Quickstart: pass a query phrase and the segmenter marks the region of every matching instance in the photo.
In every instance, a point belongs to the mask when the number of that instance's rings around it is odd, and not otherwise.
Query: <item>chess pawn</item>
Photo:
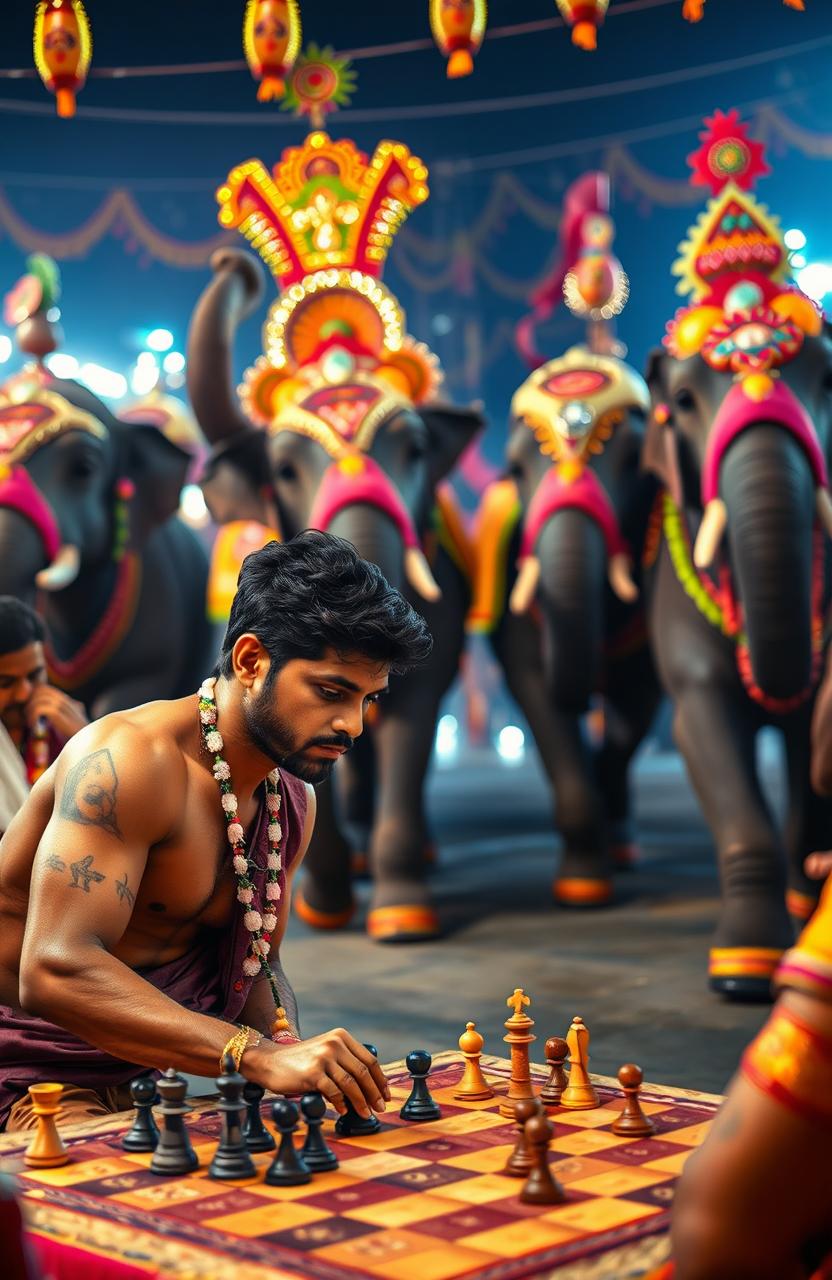
[[[544,1111],[540,1110],[537,1114],[532,1115],[525,1123],[525,1140],[531,1156],[532,1165],[528,1178],[521,1191],[519,1198],[521,1202],[531,1204],[560,1204],[566,1201],[565,1192],[551,1171],[548,1159],[548,1150],[554,1129],[553,1124]]]
[[[322,1127],[326,1109],[326,1104],[321,1092],[309,1092],[301,1098],[300,1107],[307,1124],[307,1135],[301,1151],[301,1159],[313,1173],[337,1169],[339,1165],[337,1157],[327,1144],[323,1136]]]
[[[526,1141],[525,1126],[527,1121],[542,1110],[542,1105],[537,1097],[518,1101],[514,1106],[514,1116],[518,1129],[518,1137],[515,1147],[502,1170],[503,1174],[514,1177],[527,1177],[533,1166],[533,1155]]]
[[[580,1017],[575,1016],[567,1036],[570,1067],[568,1083],[561,1096],[560,1104],[563,1108],[576,1110],[596,1108],[599,1104],[599,1097],[588,1075],[588,1055],[589,1032]]]
[[[338,1137],[365,1136],[378,1132],[381,1128],[381,1124],[377,1116],[372,1113],[367,1117],[360,1116],[348,1098],[345,1098],[346,1112],[338,1117],[335,1126],[335,1132]],[[364,1043],[364,1045],[377,1059],[378,1055],[378,1049],[373,1045]]]
[[[243,1093],[246,1079],[235,1069],[233,1056],[229,1053],[223,1058],[223,1073],[215,1080],[220,1097],[217,1107],[221,1114],[222,1124],[220,1140],[209,1167],[208,1176],[218,1180],[233,1180],[250,1178],[256,1175],[255,1166],[243,1136],[242,1127],[246,1109]]]
[[[411,1092],[400,1112],[401,1119],[414,1122],[423,1122],[441,1119],[440,1107],[430,1094],[427,1078],[432,1062],[431,1054],[423,1050],[413,1050],[407,1056],[405,1062],[413,1081]]]
[[[130,1094],[135,1107],[135,1117],[131,1127],[122,1140],[122,1149],[134,1152],[143,1152],[154,1151],[158,1145],[159,1131],[152,1113],[152,1108],[159,1100],[155,1080],[148,1076],[140,1076],[130,1082]]]
[[[269,1151],[274,1149],[276,1145],[274,1138],[265,1126],[263,1122],[260,1106],[265,1093],[264,1087],[247,1080],[243,1090],[243,1098],[247,1108],[247,1113],[243,1128],[243,1136],[247,1150],[257,1152]]]
[[[197,1169],[199,1165],[198,1157],[194,1151],[183,1118],[193,1109],[185,1101],[188,1082],[171,1067],[167,1069],[157,1083],[157,1088],[162,1099],[159,1114],[162,1124],[159,1135],[159,1140],[149,1166],[152,1173],[163,1176],[182,1176]]]
[[[547,1108],[554,1108],[560,1105],[562,1094],[568,1083],[568,1077],[563,1065],[569,1053],[569,1047],[566,1041],[559,1037],[550,1037],[545,1044],[545,1053],[547,1064],[550,1068],[550,1074],[548,1079],[539,1094],[540,1099]]]
[[[620,1114],[610,1127],[612,1132],[619,1136],[638,1137],[647,1137],[655,1133],[655,1126],[651,1119],[643,1112],[638,1098],[643,1079],[642,1069],[638,1065],[630,1063],[622,1066],[618,1073],[618,1079],[625,1096],[624,1106]]]
[[[57,1127],[56,1118],[60,1111],[60,1101],[64,1085],[57,1083],[41,1083],[29,1086],[28,1090],[37,1124],[36,1133],[23,1158],[27,1166],[37,1168],[48,1168],[61,1166],[67,1164],[70,1158],[61,1138]]]
[[[480,1064],[480,1056],[484,1042],[482,1037],[476,1030],[475,1022],[467,1022],[465,1031],[458,1041],[459,1047],[465,1058],[465,1066],[462,1078],[454,1094],[455,1099],[468,1101],[483,1100],[493,1097],[494,1093],[483,1076]]]
[[[286,1186],[303,1185],[311,1181],[311,1171],[294,1147],[293,1135],[298,1123],[299,1114],[297,1105],[289,1099],[279,1098],[272,1105],[272,1117],[281,1137],[277,1152],[265,1175],[265,1184],[276,1186]]]

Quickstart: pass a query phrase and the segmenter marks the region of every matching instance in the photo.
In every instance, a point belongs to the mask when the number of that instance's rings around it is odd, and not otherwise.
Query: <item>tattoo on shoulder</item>
[[[132,907],[135,901],[135,895],[132,890],[128,887],[127,880],[127,873],[125,873],[123,879],[115,882],[116,891],[119,899],[125,901]]]
[[[124,840],[116,818],[117,775],[110,751],[104,748],[87,755],[70,769],[61,797],[60,816],[80,824],[97,826]]]
[[[70,887],[80,888],[88,894],[90,884],[104,881],[106,877],[101,873],[93,869],[93,855],[89,855],[70,864],[70,869],[72,876]]]
[[[57,854],[50,854],[45,861],[48,868],[57,871],[62,871],[66,870],[66,864]]]

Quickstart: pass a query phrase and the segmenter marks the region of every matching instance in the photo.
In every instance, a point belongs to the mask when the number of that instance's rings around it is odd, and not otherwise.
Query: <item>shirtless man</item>
[[[371,1054],[342,1028],[301,1041],[294,998],[281,967],[279,951],[288,916],[291,880],[309,844],[316,808],[311,783],[321,782],[362,731],[365,711],[387,688],[388,675],[425,659],[432,644],[424,621],[349,544],[325,534],[308,532],[285,544],[270,544],[244,561],[214,684],[206,680],[199,697],[159,702],[105,717],[77,734],[36,786],[0,845],[0,1120],[17,1129],[32,1123],[26,1088],[37,1080],[64,1082],[64,1118],[70,1121],[129,1105],[124,1084],[146,1067],[214,1076],[229,1045],[248,1078],[278,1093],[295,1094],[318,1089],[339,1112],[348,1098],[362,1115],[382,1109],[389,1094],[383,1073]]]

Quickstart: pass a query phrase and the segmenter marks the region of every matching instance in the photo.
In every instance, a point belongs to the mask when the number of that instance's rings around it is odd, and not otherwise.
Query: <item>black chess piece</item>
[[[307,1124],[307,1135],[301,1151],[301,1157],[309,1169],[313,1172],[333,1170],[337,1168],[339,1163],[335,1154],[328,1146],[321,1131],[327,1104],[320,1092],[309,1092],[301,1098],[300,1107]]]
[[[215,1080],[220,1097],[217,1107],[221,1114],[221,1130],[220,1139],[208,1170],[209,1177],[219,1180],[231,1180],[255,1177],[256,1169],[242,1134],[242,1124],[246,1109],[243,1092],[246,1083],[244,1077],[237,1071],[231,1054],[226,1054],[223,1059],[223,1073]]]
[[[267,1185],[284,1186],[302,1185],[311,1182],[311,1171],[294,1147],[293,1134],[298,1124],[299,1114],[297,1105],[289,1099],[279,1098],[272,1105],[272,1114],[274,1122],[281,1135],[280,1143],[277,1152],[266,1173],[264,1181]]]
[[[381,1124],[377,1116],[372,1113],[366,1118],[358,1114],[350,1100],[345,1097],[346,1112],[339,1117],[335,1125],[335,1132],[338,1137],[365,1136],[378,1132],[381,1128]],[[377,1048],[371,1044],[365,1044],[364,1047],[377,1058],[378,1054]]]
[[[149,1166],[152,1173],[164,1176],[182,1176],[195,1170],[200,1163],[194,1151],[183,1119],[192,1109],[185,1101],[188,1082],[171,1067],[167,1069],[156,1085],[162,1100],[159,1110],[161,1125],[158,1142]]]
[[[249,1151],[260,1152],[273,1150],[276,1145],[274,1138],[265,1126],[263,1122],[260,1105],[265,1093],[265,1089],[251,1081],[246,1081],[243,1091],[243,1097],[247,1107],[247,1113],[243,1128],[243,1135],[246,1147]]]
[[[139,1076],[130,1083],[130,1094],[136,1109],[132,1126],[124,1136],[121,1145],[126,1150],[136,1152],[155,1151],[159,1138],[159,1131],[152,1113],[152,1108],[159,1100],[155,1079],[149,1076]]]
[[[424,1050],[413,1050],[406,1057],[406,1066],[412,1078],[412,1086],[411,1093],[401,1109],[400,1114],[401,1119],[416,1122],[422,1122],[441,1119],[441,1111],[439,1105],[430,1094],[427,1078],[432,1062],[431,1054]]]

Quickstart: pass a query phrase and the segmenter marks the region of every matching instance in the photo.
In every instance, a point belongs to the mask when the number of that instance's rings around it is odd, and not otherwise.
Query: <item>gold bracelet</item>
[[[225,1072],[224,1060],[227,1055],[231,1055],[235,1071],[239,1072],[240,1064],[243,1054],[247,1048],[256,1046],[262,1038],[261,1034],[246,1026],[241,1026],[224,1046],[220,1056],[220,1071]],[[257,1037],[253,1042],[248,1041],[251,1034]]]

